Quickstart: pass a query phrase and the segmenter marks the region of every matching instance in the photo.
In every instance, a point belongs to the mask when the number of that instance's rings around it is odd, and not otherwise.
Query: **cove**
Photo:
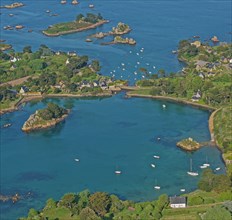
[[[192,177],[187,175],[190,158],[193,158],[193,169],[201,172],[199,166],[207,160],[213,169],[219,166],[222,167],[220,173],[226,172],[218,149],[214,147],[205,147],[193,153],[187,153],[176,147],[176,142],[188,136],[200,141],[206,141],[210,139],[208,128],[209,112],[188,106],[150,99],[136,98],[124,99],[125,94],[121,93],[111,98],[98,99],[100,98],[87,99],[65,98],[47,99],[28,103],[18,111],[6,114],[2,116],[1,124],[12,122],[12,126],[6,129],[1,129],[1,168],[1,185],[2,193],[8,194],[17,192],[21,193],[30,192],[34,195],[30,198],[20,201],[14,205],[7,203],[1,203],[3,217],[10,219],[25,215],[30,207],[40,208],[49,197],[57,199],[67,192],[78,192],[86,188],[92,191],[104,191],[116,194],[122,198],[138,201],[153,200],[161,194],[178,195],[181,188],[185,188],[187,192],[196,189],[197,182],[200,177]],[[36,109],[43,108],[49,101],[73,109],[65,122],[51,129],[34,132],[27,134],[22,132],[21,128],[24,122]],[[123,174],[117,175],[113,172],[119,168]],[[157,183],[161,188],[158,192],[153,188]],[[155,159],[152,155],[159,155],[161,159]],[[151,163],[156,164],[155,168],[151,168]],[[80,158],[79,162],[75,162],[75,158]],[[166,108],[161,108],[164,103]],[[160,142],[156,138],[160,136]]]

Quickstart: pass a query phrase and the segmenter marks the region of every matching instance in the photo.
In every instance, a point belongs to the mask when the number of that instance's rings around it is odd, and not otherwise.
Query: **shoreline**
[[[47,33],[46,30],[43,30],[42,33],[47,36],[50,37],[57,37],[57,36],[69,34],[83,31],[96,28],[97,27],[109,22],[109,20],[104,20],[102,21],[101,21],[97,23],[91,25],[87,27],[84,27],[72,30],[66,31],[62,31],[57,33],[51,34]]]
[[[22,97],[19,101],[14,104],[14,106],[4,109],[0,109],[0,116],[7,113],[13,112],[19,110],[19,107],[24,103],[26,103],[34,100],[41,99],[41,100],[45,98],[73,98],[80,98],[85,97],[83,98],[94,97],[109,97],[113,95],[109,92],[109,93],[90,94],[50,94],[31,96],[26,96]]]
[[[127,97],[131,97],[146,98],[150,98],[160,100],[165,100],[177,103],[185,104],[186,105],[190,105],[196,107],[197,107],[208,110],[213,110],[213,111],[217,110],[217,108],[202,104],[196,103],[189,101],[177,98],[166,96],[158,96],[148,95],[136,94],[132,94],[126,93]]]
[[[166,96],[139,95],[141,94],[127,94],[129,93],[127,91],[126,96],[130,98],[132,97],[137,98],[148,98],[160,100],[165,100],[179,104],[185,105],[189,105],[195,107],[196,107],[210,111],[213,111],[210,115],[208,122],[208,125],[211,138],[211,142],[215,143],[215,146],[220,150],[223,162],[224,162],[225,166],[227,165],[226,161],[224,158],[222,150],[216,139],[214,137],[214,125],[213,121],[216,114],[221,108],[218,109],[210,106],[197,103],[193,103],[189,101],[183,100],[176,98]],[[113,94],[109,92],[108,93],[92,94],[49,94],[33,96],[27,96],[23,97],[12,107],[5,109],[0,109],[0,116],[6,113],[14,112],[15,111],[19,110],[19,107],[24,103],[30,102],[30,101],[42,99],[47,98],[80,98],[101,97],[111,97]],[[133,87],[129,90],[137,90],[135,89],[137,88]],[[126,90],[128,91],[127,86],[125,89],[121,88],[122,90]]]

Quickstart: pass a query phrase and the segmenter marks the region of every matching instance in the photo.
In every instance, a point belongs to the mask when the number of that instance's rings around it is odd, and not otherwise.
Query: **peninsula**
[[[68,110],[61,107],[53,103],[48,103],[47,108],[39,110],[36,111],[34,115],[33,113],[29,118],[24,124],[22,128],[22,129],[24,132],[28,132],[36,130],[44,129],[52,127],[64,120],[68,115]]]
[[[65,97],[108,96],[120,91],[120,86],[128,84],[126,80],[116,80],[108,76],[105,76],[100,73],[101,67],[98,60],[89,61],[88,56],[80,56],[74,51],[67,52],[58,51],[56,52],[52,50],[45,45],[41,45],[37,51],[32,52],[30,45],[23,48],[23,52],[13,53],[0,51],[1,64],[0,85],[0,105],[1,103],[0,113],[3,113],[17,109],[19,105],[30,100],[35,99],[49,97]]]
[[[96,28],[97,27],[106,23],[110,21],[103,19],[103,18],[100,13],[96,15],[91,13],[87,13],[87,15],[85,16],[81,14],[77,15],[76,20],[74,21],[62,23],[55,24],[50,26],[45,30],[42,32],[47,36],[54,37],[62,35],[74,33],[83,31]]]

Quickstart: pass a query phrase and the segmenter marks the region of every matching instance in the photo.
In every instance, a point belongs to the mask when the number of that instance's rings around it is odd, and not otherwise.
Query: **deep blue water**
[[[58,200],[65,192],[77,192],[87,188],[93,192],[99,190],[117,194],[122,198],[138,201],[152,200],[162,193],[172,195],[180,193],[180,188],[185,188],[187,192],[196,188],[198,177],[190,177],[186,173],[189,168],[189,160],[193,157],[193,169],[199,171],[199,165],[206,162],[206,158],[213,168],[218,166],[222,167],[221,173],[225,172],[220,153],[216,148],[205,147],[192,154],[184,152],[175,146],[176,142],[183,138],[192,137],[199,141],[206,141],[210,139],[208,128],[208,122],[209,112],[186,106],[154,100],[134,98],[130,99],[124,99],[124,94],[120,94],[114,97],[103,99],[54,99],[28,103],[19,111],[3,115],[1,119],[1,124],[12,123],[11,127],[1,130],[1,194],[7,194],[32,192],[32,196],[15,204],[7,203],[1,203],[1,219],[15,219],[20,216],[25,215],[30,207],[41,208],[45,201],[51,196]],[[134,79],[142,76],[132,74],[140,67],[147,67],[152,73],[158,69],[163,68],[168,71],[177,71],[181,69],[181,65],[171,51],[176,49],[179,40],[188,38],[194,35],[199,35],[205,40],[216,34],[221,41],[229,41],[231,37],[230,32],[231,23],[230,19],[231,13],[230,1],[145,1],[81,1],[78,6],[66,5],[60,5],[58,1],[24,1],[25,7],[9,10],[1,9],[1,39],[5,39],[17,50],[21,50],[26,45],[32,45],[33,49],[37,49],[40,44],[46,44],[54,50],[76,51],[80,54],[87,54],[92,59],[99,59],[102,66],[102,73],[109,76],[114,69],[116,78],[129,79],[132,83]],[[97,40],[92,43],[86,43],[85,38],[96,30],[53,38],[48,38],[41,34],[41,30],[54,23],[74,19],[76,14],[90,11],[99,12],[112,22],[96,29],[99,31],[108,31],[120,21],[127,23],[132,27],[133,31],[127,35],[136,39],[137,44],[134,48],[127,45],[100,46],[101,40]],[[49,100],[68,107],[72,107],[72,112],[65,122],[55,128],[35,133],[25,134],[20,130],[24,122],[36,109],[44,107]],[[18,24],[26,25],[25,29],[18,31],[4,31],[2,26]],[[44,12],[48,9],[61,15],[56,17],[50,17]],[[115,169],[122,169],[122,175],[117,176],[113,173]],[[152,188],[156,183],[161,186],[161,190],[157,192]],[[154,153],[160,155],[159,161],[153,158]],[[88,5],[93,3],[95,7],[92,11]],[[156,164],[156,169],[151,168],[150,163]],[[75,162],[74,158],[80,158],[80,163]],[[14,13],[15,17],[9,17],[8,13]],[[123,71],[121,63],[125,63],[125,71]],[[33,33],[28,33],[27,29],[33,29]],[[166,104],[167,108],[163,109],[161,104]],[[2,5],[10,1],[1,1]],[[157,136],[162,139],[157,142]],[[143,47],[144,51],[140,52]]]

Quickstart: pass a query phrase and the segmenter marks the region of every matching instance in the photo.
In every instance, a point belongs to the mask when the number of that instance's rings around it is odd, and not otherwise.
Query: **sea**
[[[190,158],[192,162],[192,170],[203,173],[199,166],[205,163],[209,163],[212,169],[220,167],[219,173],[225,173],[225,167],[220,152],[216,147],[206,146],[193,153],[186,152],[176,147],[176,143],[181,139],[191,137],[200,142],[210,141],[208,126],[210,111],[171,102],[141,98],[126,98],[123,92],[112,97],[104,98],[56,98],[30,102],[25,104],[17,111],[1,115],[0,146],[0,177],[1,195],[13,195],[17,193],[23,197],[18,203],[6,202],[0,202],[1,214],[0,218],[4,220],[12,220],[26,215],[30,208],[41,209],[48,198],[60,199],[65,193],[73,192],[77,193],[88,188],[91,192],[102,191],[115,194],[120,198],[136,201],[150,201],[157,199],[159,195],[166,193],[170,196],[182,194],[180,188],[188,192],[196,189],[200,176],[194,177],[187,174],[190,169]],[[0,19],[0,38],[11,44],[16,51],[21,51],[26,45],[31,45],[33,50],[37,50],[42,43],[56,51],[74,51],[80,55],[88,55],[90,60],[99,60],[102,67],[101,73],[115,78],[128,80],[132,86],[136,80],[146,77],[139,71],[140,67],[146,68],[150,74],[154,74],[160,69],[165,69],[167,73],[181,71],[183,64],[178,61],[176,55],[171,52],[177,49],[178,41],[198,36],[203,41],[207,41],[213,36],[217,36],[220,41],[231,41],[231,2],[220,0],[175,0],[146,0],[142,1],[134,0],[80,0],[78,5],[72,5],[70,0],[65,5],[61,5],[59,0],[20,0],[26,6],[13,9],[1,9]],[[49,101],[71,109],[71,113],[64,122],[51,129],[29,133],[22,132],[21,128],[30,115],[40,108],[44,108]],[[52,24],[74,20],[79,13],[99,13],[110,22],[98,28],[78,33],[51,38],[43,35],[42,31]],[[96,39],[90,43],[84,41],[88,36],[100,31],[107,32],[119,22],[123,22],[129,25],[133,30],[125,36],[136,39],[136,46],[122,45],[101,45],[102,42],[112,41],[112,36],[100,40]],[[8,25],[24,25],[25,29],[17,30],[4,30],[3,27]],[[1,5],[13,3],[14,1],[1,0]],[[7,123],[13,124],[7,128],[1,127]],[[121,170],[120,176],[115,174],[115,170]],[[156,185],[160,186],[160,190],[153,189]],[[89,8],[89,4],[94,4],[94,9]],[[29,28],[34,31],[28,33]],[[159,159],[153,158],[155,154]]]

